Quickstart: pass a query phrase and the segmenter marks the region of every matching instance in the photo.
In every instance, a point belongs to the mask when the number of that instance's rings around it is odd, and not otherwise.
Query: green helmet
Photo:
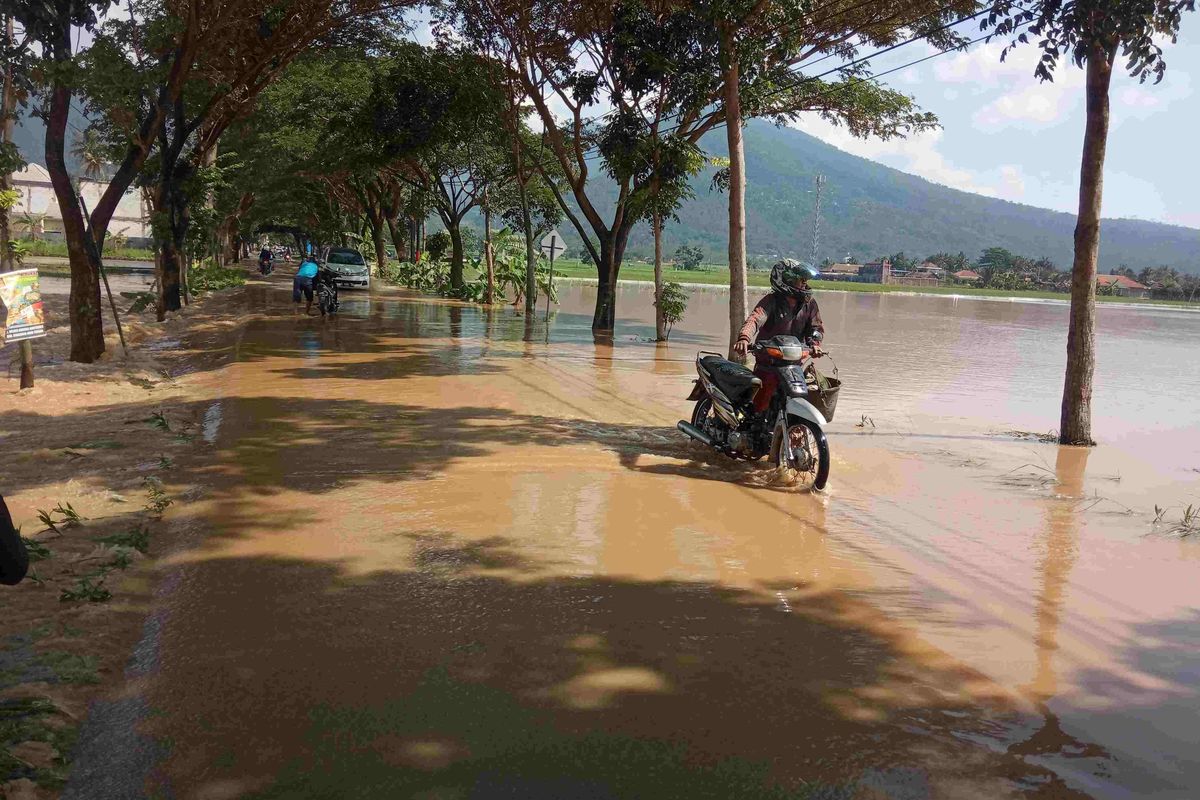
[[[771,274],[771,285],[773,290],[782,294],[796,296],[805,299],[811,296],[811,290],[801,289],[794,284],[814,279],[819,275],[819,270],[810,264],[790,259],[783,259],[773,266]]]

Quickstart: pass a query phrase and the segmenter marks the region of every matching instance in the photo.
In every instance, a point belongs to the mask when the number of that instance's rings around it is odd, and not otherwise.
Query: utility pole
[[[11,60],[6,66],[3,78],[2,94],[0,94],[0,144],[6,147],[12,143],[15,112],[16,112],[14,67]],[[10,225],[10,209],[0,208],[0,273],[14,270],[14,259],[9,243],[12,237]],[[18,342],[21,364],[20,389],[34,387],[33,359],[31,343],[27,340]],[[6,16],[4,22],[4,32],[6,48],[11,48],[15,46],[14,23],[12,16]],[[11,189],[13,185],[10,174],[6,171],[0,174],[0,191]]]
[[[814,178],[815,186],[815,203],[812,230],[812,246],[810,262],[815,266],[817,264],[818,254],[819,235],[821,219],[821,199],[823,187],[827,181],[827,177],[818,173]]]

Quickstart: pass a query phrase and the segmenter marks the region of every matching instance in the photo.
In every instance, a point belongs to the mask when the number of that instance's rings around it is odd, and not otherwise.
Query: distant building
[[[1142,284],[1123,275],[1097,275],[1097,283],[1099,287],[1113,286],[1113,294],[1118,296],[1136,298],[1150,298],[1150,289]]]
[[[872,262],[862,265],[858,273],[859,279],[863,282],[885,284],[891,283],[891,262],[887,259],[876,262]]]
[[[25,169],[13,175],[12,185],[21,193],[17,204],[9,213],[15,235],[61,241],[63,237],[62,217],[48,172],[40,164],[30,163]],[[128,239],[131,246],[145,246],[150,244],[150,226],[148,210],[140,192],[132,189],[119,202],[108,228],[109,237],[119,235]],[[94,209],[108,184],[83,178],[79,184],[87,209]]]
[[[962,282],[969,283],[977,283],[982,281],[982,276],[973,270],[967,269],[953,273],[953,277]]]
[[[845,281],[855,281],[859,279],[861,265],[845,263],[833,264],[821,270],[820,278],[824,280]]]

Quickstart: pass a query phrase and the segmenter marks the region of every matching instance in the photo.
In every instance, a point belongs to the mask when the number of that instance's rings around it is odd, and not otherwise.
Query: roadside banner
[[[5,311],[0,317],[0,346],[8,343],[42,337],[46,335],[43,303],[39,287],[39,278],[36,268],[5,273],[0,273],[0,303]]]

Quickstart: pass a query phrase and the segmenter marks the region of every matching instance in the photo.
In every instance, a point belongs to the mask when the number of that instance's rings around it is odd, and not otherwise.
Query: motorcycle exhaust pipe
[[[677,423],[677,429],[694,439],[710,447],[716,447],[715,441],[705,433],[694,426],[682,420]]]

